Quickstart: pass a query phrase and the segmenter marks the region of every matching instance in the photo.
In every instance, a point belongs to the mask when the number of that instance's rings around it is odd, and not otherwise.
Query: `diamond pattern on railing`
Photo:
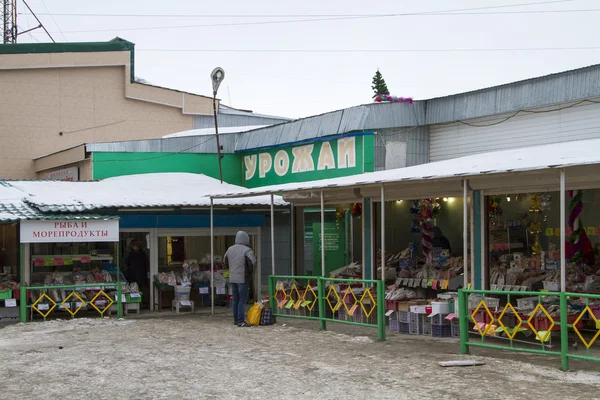
[[[351,287],[349,285],[348,287],[344,293],[342,300],[345,310],[347,311],[348,315],[353,316],[354,312],[356,311],[356,307],[358,300],[355,295]],[[348,302],[347,304],[346,299],[349,294],[351,295],[354,301],[352,303],[351,307],[348,307]]]
[[[313,309],[317,303],[318,300],[317,295],[313,289],[309,284],[305,290],[302,298],[303,302],[310,300],[311,301],[312,302],[305,307],[309,309],[308,310],[312,312]],[[313,297],[312,300],[311,299],[307,299],[307,294],[308,294],[311,293]]]
[[[552,329],[555,325],[555,322],[546,309],[539,302],[532,312],[527,320],[527,323],[529,327],[534,333],[536,337],[541,343],[545,343],[551,334]],[[543,336],[540,335],[538,331],[530,321],[537,316],[538,310],[542,311],[545,317],[550,321],[550,325]]]
[[[517,311],[515,310],[511,303],[507,303],[502,312],[498,318],[498,322],[504,331],[507,337],[512,340],[518,332],[523,322]],[[518,324],[516,324],[513,328],[509,328],[502,323],[502,319],[508,310],[510,310],[518,320]],[[512,329],[512,334],[510,330],[510,329]]]
[[[89,304],[95,309],[103,316],[106,311],[110,309],[110,308],[114,302],[103,290],[100,290],[92,299]],[[95,303],[98,299],[101,295],[102,296],[107,300],[107,304],[103,309],[99,309],[95,304]]]
[[[370,316],[376,308],[377,307],[377,303],[374,298],[371,292],[370,288],[367,288],[361,297],[360,300],[361,307],[366,317],[369,318]],[[364,301],[367,296],[370,300],[370,304],[371,306],[369,310],[366,309]]]
[[[49,315],[52,310],[57,306],[57,303],[45,293],[44,293],[32,304],[32,308],[45,318]],[[49,308],[45,314],[41,311],[38,307],[39,302],[45,298],[49,300],[49,301],[52,305],[53,306]]]
[[[332,312],[336,312],[339,309],[340,305],[340,298],[334,285],[331,285],[326,297],[326,300]],[[334,297],[335,295],[336,302],[335,306],[331,304],[330,297],[333,290]]]
[[[600,335],[600,323],[590,308],[587,305],[578,317],[573,324],[573,329],[584,345],[585,347],[589,349]],[[591,318],[594,322],[594,325],[597,331],[596,333],[588,343],[583,337],[577,326],[583,317],[584,317],[587,312]]]
[[[491,328],[493,324],[492,323],[494,319],[493,314],[492,314],[484,300],[481,300],[477,307],[476,307],[471,315],[471,318],[473,321],[477,330],[481,336],[485,336],[490,328]],[[476,319],[475,317],[478,313],[481,307],[483,307],[490,319],[490,323],[486,324],[485,325],[485,329],[483,330],[481,329],[480,324]]]
[[[67,312],[68,312],[74,317],[77,312],[79,312],[84,305],[85,303],[83,299],[75,292],[77,291],[72,291],[63,301],[61,304]],[[75,296],[79,301],[79,307],[74,311],[71,310],[70,307],[67,307],[66,304],[71,297]]]

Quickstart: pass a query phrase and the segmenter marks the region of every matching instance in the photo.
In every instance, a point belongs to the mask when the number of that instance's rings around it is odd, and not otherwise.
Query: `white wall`
[[[521,113],[516,116],[505,121],[501,122],[513,114],[507,114],[469,120],[465,122],[475,125],[490,125],[496,123],[496,125],[481,127],[468,126],[462,123],[456,123],[432,126],[430,132],[430,161],[437,161],[485,152],[537,145],[595,138],[600,138],[600,104],[585,103],[576,106],[558,111],[529,113]],[[535,111],[548,111],[574,104],[565,102],[565,104],[548,107]]]

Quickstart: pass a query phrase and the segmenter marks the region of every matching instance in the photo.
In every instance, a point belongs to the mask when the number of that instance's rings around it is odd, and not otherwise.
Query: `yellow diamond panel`
[[[36,310],[42,317],[46,318],[50,313],[57,305],[57,303],[45,293],[43,293],[32,305],[32,309]],[[42,311],[38,309],[37,305],[44,298],[48,299],[51,304],[52,302],[52,307],[49,308],[46,313],[42,313]]]
[[[336,312],[339,307],[340,298],[334,285],[331,285],[326,297],[326,300],[332,312]],[[330,298],[329,300],[332,290],[337,301],[335,306],[331,303]]]
[[[498,318],[498,322],[499,324],[503,329],[507,337],[512,340],[515,337],[519,330],[523,322],[521,318],[514,308],[511,303],[507,303],[502,312]],[[518,321],[518,323],[513,329],[512,335],[509,331],[507,327],[503,324],[502,319],[505,314],[507,310],[511,310],[516,317]]]
[[[297,301],[301,299],[301,296],[296,284],[293,284],[290,293],[290,299]],[[295,294],[295,298],[294,296]]]
[[[483,299],[482,299],[471,315],[471,318],[474,323],[477,330],[481,336],[485,336],[493,324],[494,319],[493,315],[487,306],[487,305]],[[481,330],[480,326],[475,317],[479,311],[481,307],[483,307],[485,311],[490,318],[490,323],[486,324],[485,329]]]
[[[590,306],[586,306],[582,312],[574,322],[573,325],[573,329],[582,342],[585,346],[585,347],[589,349],[600,335],[600,331],[598,328],[599,321],[589,307]],[[577,327],[577,325],[585,315],[587,311],[593,321],[594,321],[597,332],[590,341],[591,342],[586,342],[586,341]]]
[[[348,287],[344,293],[344,295],[342,299],[342,301],[346,310],[348,313],[348,314],[352,315],[351,311],[350,310],[357,302],[358,301],[353,291],[349,285]],[[353,297],[354,301],[351,305],[349,308],[348,305],[346,301],[346,297],[350,294]]]
[[[93,298],[90,302],[90,305],[95,309],[103,316],[103,315],[106,311],[110,309],[110,308],[114,302],[103,290],[100,290]],[[95,302],[101,294],[105,299],[106,297],[108,304],[102,309],[98,309],[100,308],[96,307]]]
[[[307,307],[311,312],[315,306],[316,303],[317,305],[317,295],[314,291],[312,287],[308,285],[304,292],[302,299],[304,301],[309,300],[311,299],[307,299],[307,294],[311,293],[313,297],[312,301],[311,303],[307,305]]]
[[[370,288],[367,288],[361,297],[359,301],[362,309],[366,317],[369,318],[370,316],[376,308],[377,304],[372,294],[371,293]],[[363,303],[366,296],[368,296],[370,299],[372,306],[369,311],[367,311]]]
[[[73,316],[75,316],[80,310],[83,306],[85,302],[84,301],[75,291],[73,291],[65,298],[61,304],[65,309],[67,311]],[[80,304],[80,306],[74,311],[73,312],[70,308],[66,307],[66,304],[71,297],[75,297],[79,300]]]
[[[555,321],[553,319],[547,311],[542,305],[541,303],[538,303],[528,318],[527,323],[530,328],[534,333],[537,339],[543,344],[551,334],[552,329],[555,325]],[[543,336],[540,335],[531,322],[531,321],[535,316],[539,310],[543,311],[542,312],[550,322],[550,325],[546,332]]]

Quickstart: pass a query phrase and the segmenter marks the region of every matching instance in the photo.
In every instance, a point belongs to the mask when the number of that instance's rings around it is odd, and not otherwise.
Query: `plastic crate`
[[[0,300],[9,299],[13,298],[12,297],[13,291],[12,289],[4,289],[0,290]]]
[[[431,336],[436,337],[451,337],[452,332],[451,327],[451,325],[433,325],[432,323],[431,328]]]
[[[438,314],[431,317],[428,317],[431,321],[432,324],[437,325],[450,325],[450,321],[445,319],[447,315],[448,314]]]
[[[389,329],[391,331],[396,332],[400,332],[400,322],[396,321],[390,320]]]
[[[407,311],[399,311],[396,313],[397,317],[397,321],[400,322],[407,323],[411,321],[410,319],[410,315],[411,313]]]
[[[174,287],[175,293],[175,300],[182,301],[189,301],[190,299],[190,293],[192,288],[188,286],[176,286]]]
[[[452,320],[451,323],[451,337],[460,337],[460,325],[458,320]]]
[[[420,317],[424,314],[411,313],[413,312],[409,313],[409,323],[416,325],[417,324],[420,322]]]
[[[126,302],[129,303],[141,303],[143,294],[141,293],[138,294],[141,296],[137,297],[132,297],[131,294],[126,294]]]
[[[418,324],[404,323],[399,322],[399,332],[405,334],[414,335],[418,335],[419,333],[419,328]]]
[[[431,318],[430,318],[426,315],[420,315],[420,320],[419,333],[422,335],[431,335],[432,333],[432,323]]]

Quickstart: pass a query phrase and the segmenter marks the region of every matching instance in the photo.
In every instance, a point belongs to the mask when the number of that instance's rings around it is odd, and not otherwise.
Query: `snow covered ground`
[[[314,323],[279,319],[279,325],[269,327],[239,328],[233,325],[230,317],[222,315],[168,315],[161,318],[130,319],[126,321],[90,319],[12,325],[0,330],[0,394],[4,399],[43,399],[54,398],[93,399],[351,399],[478,399],[491,398],[514,399],[599,399],[600,373],[595,371],[563,373],[558,370],[559,361],[552,360],[551,366],[538,366],[526,362],[495,358],[457,355],[458,346],[454,340],[391,335],[387,343],[373,340],[374,330],[350,330],[340,325],[330,325],[335,331],[319,332]],[[438,361],[482,359],[487,365],[468,368],[440,368]],[[541,358],[527,356],[526,360],[538,363]]]

